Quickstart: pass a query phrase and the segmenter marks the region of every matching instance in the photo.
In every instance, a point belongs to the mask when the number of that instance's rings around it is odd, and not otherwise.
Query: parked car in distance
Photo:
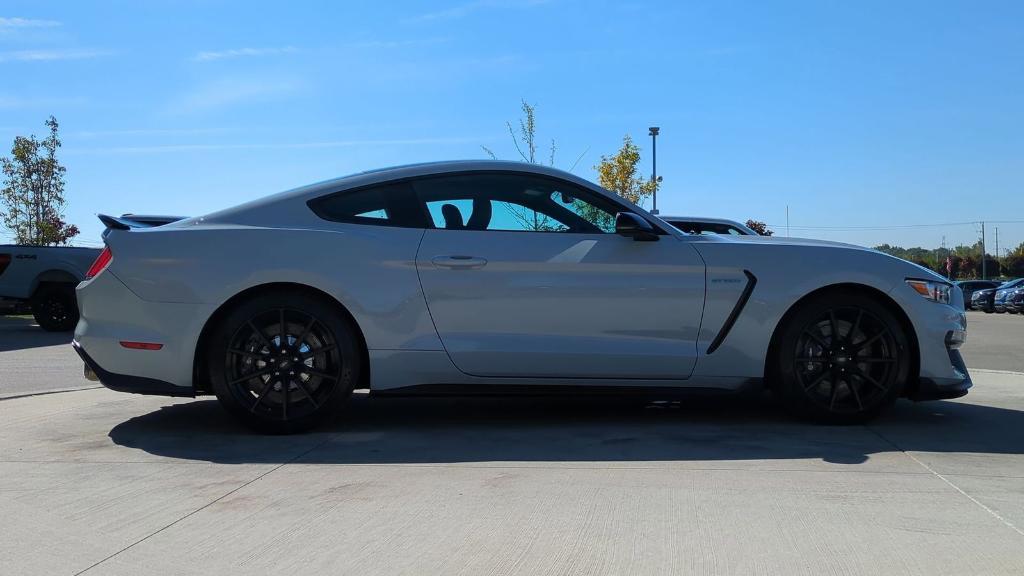
[[[302,431],[334,415],[356,387],[376,395],[633,393],[661,396],[686,388],[736,393],[766,387],[796,414],[832,423],[860,422],[875,416],[903,396],[918,400],[959,397],[967,393],[972,381],[959,351],[967,333],[961,293],[942,277],[903,260],[858,246],[806,239],[685,234],[624,199],[574,175],[552,168],[519,162],[465,161],[418,164],[361,173],[291,190],[208,215],[147,230],[106,216],[105,250],[77,291],[83,312],[72,342],[92,377],[115,391],[173,396],[216,395],[225,410],[260,431]]]
[[[695,234],[699,235],[710,234],[733,235],[758,235],[757,232],[738,222],[726,219],[716,218],[705,218],[674,216],[658,216],[663,220],[671,224],[678,229],[689,234]]]
[[[972,305],[972,296],[975,291],[980,290],[998,287],[1002,282],[990,280],[965,280],[955,282],[955,285],[959,287],[964,294],[965,309],[971,309]]]
[[[6,303],[1,310],[23,311],[27,305],[40,327],[48,331],[72,331],[80,319],[75,290],[76,285],[86,277],[90,266],[102,252],[100,248],[46,246],[0,245],[0,299]],[[135,216],[128,214],[119,219],[125,222],[131,222],[137,227],[152,227],[182,219],[175,216]]]
[[[1006,312],[1006,301],[1009,295],[1017,288],[1024,287],[1024,278],[1005,282],[995,289],[993,296],[992,310],[997,313],[1002,313]]]
[[[990,313],[994,312],[994,303],[996,291],[1004,287],[1012,287],[1017,285],[1015,283],[1024,281],[1024,279],[1014,279],[1005,282],[994,288],[976,289],[972,294],[971,305],[971,309],[985,311],[983,312]]]
[[[1005,300],[1004,307],[1007,313],[1015,314],[1024,313],[1024,287],[1017,287],[1011,291]]]

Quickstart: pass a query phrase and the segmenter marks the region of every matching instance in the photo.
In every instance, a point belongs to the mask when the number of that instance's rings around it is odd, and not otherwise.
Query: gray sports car
[[[750,236],[689,235],[593,183],[554,169],[512,162],[466,161],[413,165],[361,173],[288,191],[209,215],[153,227],[104,215],[106,248],[77,289],[82,314],[73,341],[91,376],[118,391],[175,396],[216,395],[228,411],[258,429],[281,432],[305,429],[329,417],[357,387],[375,394],[552,392],[582,394],[596,389],[659,394],[694,388],[736,391],[767,386],[798,414],[833,422],[858,422],[874,416],[899,398],[930,399],[963,396],[972,383],[959,353],[967,329],[961,292],[936,274],[908,262],[857,246],[818,241]]]

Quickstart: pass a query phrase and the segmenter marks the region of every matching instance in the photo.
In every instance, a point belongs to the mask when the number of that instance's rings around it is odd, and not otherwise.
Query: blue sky
[[[0,8],[0,136],[5,153],[15,134],[41,133],[48,114],[57,116],[65,139],[61,157],[68,168],[68,218],[83,230],[82,243],[98,242],[97,213],[147,212],[195,215],[305,183],[385,165],[440,159],[485,157],[481,144],[510,160],[516,155],[503,123],[516,119],[521,97],[537,105],[540,138],[557,140],[556,165],[567,169],[583,154],[574,172],[590,179],[600,155],[613,153],[628,133],[644,147],[643,171],[650,171],[648,125],[659,125],[658,167],[665,180],[658,204],[661,212],[759,219],[784,229],[788,204],[793,234],[870,244],[936,245],[973,242],[979,233],[975,224],[932,225],[983,220],[1024,220],[1024,2],[605,2],[574,0],[455,0],[443,2],[271,2],[181,1],[67,2],[6,0]],[[1001,223],[1000,248],[1024,242],[1024,224]]]

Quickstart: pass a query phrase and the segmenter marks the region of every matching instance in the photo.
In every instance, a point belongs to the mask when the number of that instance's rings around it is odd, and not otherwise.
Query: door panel
[[[706,286],[703,261],[689,243],[673,236],[661,236],[658,242],[640,242],[614,234],[490,231],[429,229],[425,234],[416,260],[428,307],[444,346],[455,365],[466,374],[496,377],[521,377],[683,379],[691,374],[696,358],[696,342]]]

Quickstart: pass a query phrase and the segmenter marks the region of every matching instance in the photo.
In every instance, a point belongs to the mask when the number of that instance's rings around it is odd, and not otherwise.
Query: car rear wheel
[[[32,313],[35,320],[42,329],[52,332],[63,332],[73,330],[78,323],[79,315],[74,287],[70,285],[56,284],[43,284],[36,291],[31,300]]]
[[[350,395],[359,373],[361,360],[355,329],[347,318],[343,318],[332,305],[313,295],[302,292],[275,291],[254,297],[231,310],[215,330],[208,351],[208,363],[213,390],[223,406],[250,427],[266,433],[287,433],[307,430],[333,416]]]
[[[800,415],[828,423],[855,423],[869,420],[891,405],[902,393],[907,380],[911,362],[911,350],[906,333],[898,319],[887,308],[871,297],[852,291],[825,293],[803,304],[787,322],[778,347],[777,365],[783,399],[789,408]]]

